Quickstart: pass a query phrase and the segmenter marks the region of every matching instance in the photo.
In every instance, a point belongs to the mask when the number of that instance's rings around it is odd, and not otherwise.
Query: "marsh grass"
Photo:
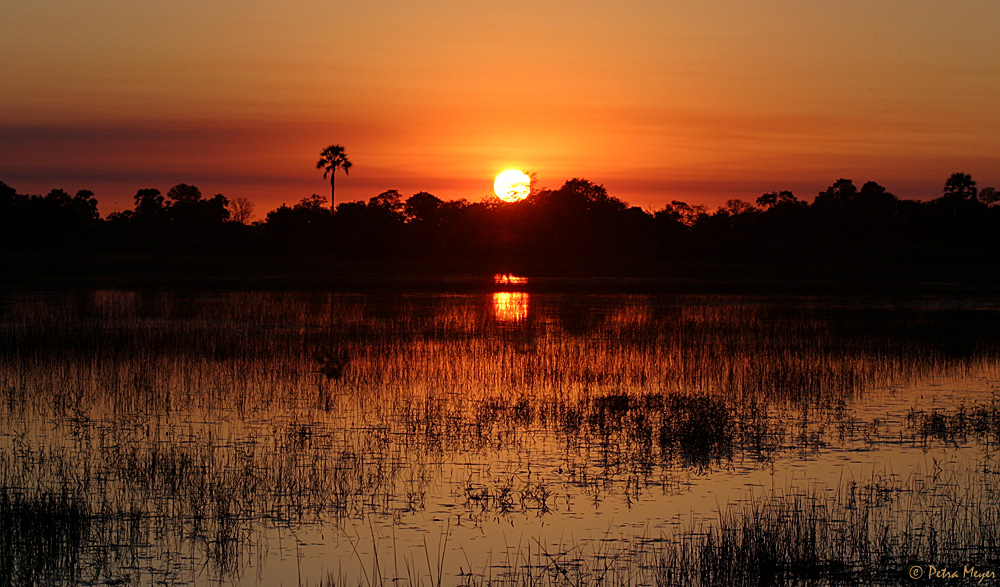
[[[337,528],[365,516],[394,517],[424,508],[428,493],[455,495],[467,511],[503,516],[516,512],[548,515],[558,492],[641,494],[669,486],[669,477],[693,469],[703,474],[736,461],[769,462],[784,451],[822,448],[827,430],[855,398],[873,389],[904,385],[923,374],[988,365],[1000,345],[995,312],[977,309],[955,314],[921,306],[884,313],[855,308],[823,308],[807,303],[782,308],[751,300],[566,297],[533,300],[531,314],[515,326],[498,322],[479,297],[233,293],[200,295],[105,291],[68,294],[10,294],[0,300],[0,487],[12,537],[4,568],[13,581],[72,581],[179,582],[208,568],[213,581],[237,576],[263,549],[267,529],[320,524]],[[595,567],[567,549],[539,547],[507,565],[510,577],[594,577]],[[23,520],[33,514],[52,521],[54,543],[39,542]],[[595,560],[637,563],[641,555],[599,551]],[[510,474],[474,476],[483,463],[504,463]],[[453,471],[457,461],[467,462],[468,474]]]
[[[84,547],[92,532],[93,517],[85,502],[64,491],[30,496],[6,487],[0,489],[0,583],[7,585],[31,585],[56,582],[70,584],[77,580]]]
[[[685,526],[658,535],[616,536],[609,533],[594,539],[546,544],[538,541],[506,547],[481,568],[460,567],[459,584],[480,587],[611,585],[616,586],[651,585],[661,586],[898,585],[912,584],[907,572],[915,565],[963,570],[967,565],[990,571],[1000,564],[1000,495],[990,489],[996,474],[955,469],[901,478],[891,473],[874,474],[869,478],[831,487],[816,484],[748,494],[745,499],[723,506],[715,517],[693,518]],[[355,582],[345,577],[328,577],[324,585],[434,585],[437,571],[407,565],[404,572],[369,567],[366,577],[380,577],[380,581]],[[392,554],[396,545],[385,542],[374,546]],[[378,564],[378,556],[371,557],[372,565]]]
[[[914,564],[958,568],[971,564],[989,569],[999,563],[997,525],[1000,521],[1000,499],[989,487],[996,480],[977,478],[975,473],[954,470],[946,473],[902,479],[892,475],[877,475],[862,483],[854,482],[835,488],[816,487],[764,495],[722,511],[717,520],[676,539],[655,556],[651,568],[657,585],[719,585],[908,584],[907,572]]]
[[[936,408],[929,411],[914,407],[907,415],[907,422],[910,429],[917,438],[925,443],[935,440],[958,446],[973,439],[993,448],[1000,444],[1000,398],[995,391],[989,402],[970,405],[961,404],[953,409]]]

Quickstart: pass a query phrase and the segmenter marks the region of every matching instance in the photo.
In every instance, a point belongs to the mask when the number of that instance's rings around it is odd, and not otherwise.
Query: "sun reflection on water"
[[[529,294],[525,292],[495,292],[493,295],[493,302],[494,314],[497,319],[502,322],[520,322],[526,320],[528,316],[529,306]]]
[[[501,322],[520,322],[526,320],[528,316],[530,297],[528,293],[523,291],[498,291],[493,293],[493,308],[496,319]],[[510,289],[510,286],[525,286],[528,281],[527,277],[513,275],[508,273],[494,275],[494,283],[499,286],[508,286],[503,289]]]
[[[494,275],[494,283],[498,285],[526,285],[528,281],[528,277],[519,276],[508,273],[499,273]]]

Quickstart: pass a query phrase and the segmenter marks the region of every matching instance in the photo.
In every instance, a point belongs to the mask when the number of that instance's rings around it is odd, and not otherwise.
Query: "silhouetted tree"
[[[404,203],[403,212],[406,223],[406,230],[408,246],[412,251],[435,252],[440,252],[448,247],[447,243],[450,236],[443,231],[450,209],[442,200],[427,192],[421,191],[408,198]],[[462,244],[454,243],[458,248],[462,248]]]
[[[960,172],[956,172],[951,175],[946,182],[943,189],[943,196],[950,199],[963,200],[975,200],[977,195],[976,184],[972,179],[971,175]]]
[[[444,203],[442,200],[427,192],[422,191],[415,194],[406,200],[404,207],[404,213],[408,221],[413,222],[418,222],[430,224],[435,224],[439,221],[441,208]]]
[[[171,205],[196,203],[201,200],[202,196],[201,192],[197,187],[190,185],[181,183],[174,186],[167,192],[167,197]]]
[[[207,212],[206,216],[210,221],[217,222],[224,222],[230,219],[230,202],[223,194],[219,193],[214,196],[203,203],[203,209]]]
[[[894,198],[885,188],[876,182],[872,181],[867,181],[862,187],[858,194],[858,198],[863,201],[870,201],[877,200],[888,201]]]
[[[61,188],[50,191],[39,203],[36,207],[36,212],[39,220],[50,228],[58,230],[77,230],[98,219],[97,201],[91,190],[79,190],[75,196],[71,196]]]
[[[363,202],[351,202],[339,204],[334,218],[337,248],[341,253],[356,257],[367,257],[399,253],[403,237],[404,223],[402,198],[398,190],[387,190],[369,199],[367,205]]]
[[[4,182],[0,182],[0,226],[8,226],[13,223],[14,219],[15,209],[17,197],[17,193],[15,189]]]
[[[402,220],[404,205],[400,191],[393,189],[389,189],[369,199],[368,207],[378,209],[384,211],[393,217]]]
[[[336,214],[338,218],[344,216],[343,220],[347,221],[347,217],[356,218],[363,218],[367,210],[367,206],[365,202],[361,201],[354,201],[350,202],[345,202],[337,205],[336,210]]]
[[[564,183],[558,190],[546,192],[540,192],[537,199],[564,209],[578,209],[603,212],[624,211],[628,206],[619,199],[609,195],[603,185],[597,184],[585,179],[574,178]]]
[[[885,247],[895,243],[891,242],[897,237],[897,226],[894,219],[897,208],[898,199],[883,186],[873,181],[869,181],[864,184],[850,207],[850,222],[854,231],[854,237],[859,243],[868,247],[872,251],[874,246]]]
[[[99,221],[97,201],[92,191],[84,189],[72,196],[63,189],[52,189],[44,196],[19,194],[7,184],[0,182],[0,242],[5,242],[17,248],[55,248],[73,243],[82,247],[93,235]]]
[[[537,172],[529,171],[524,173],[529,177],[529,196],[534,195],[545,189],[540,186],[537,177]]]
[[[254,208],[253,202],[244,197],[237,197],[229,203],[230,221],[242,224],[246,224],[252,216]]]
[[[327,198],[313,193],[310,197],[304,198],[292,207],[284,204],[266,215],[264,227],[273,247],[281,249],[288,249],[304,251],[316,251],[325,249],[330,245],[333,231],[333,211],[325,207]]]
[[[71,200],[71,196],[64,189],[53,189],[42,199],[48,212],[53,212],[68,207],[68,205]]]
[[[165,202],[164,198],[161,194],[160,190],[151,188],[138,190],[134,198],[135,204],[134,208],[136,216],[149,218],[161,216],[165,214]]]
[[[492,225],[486,229],[505,254],[537,254],[567,256],[607,252],[607,245],[616,224],[627,207],[624,202],[609,195],[603,186],[581,178],[573,178],[556,190],[543,190],[521,201],[496,205]]]
[[[685,239],[690,234],[690,227],[681,222],[680,217],[672,205],[667,205],[653,212],[654,230],[656,242],[656,250],[661,254],[673,256],[684,243]]]
[[[300,210],[318,211],[323,209],[326,203],[326,197],[317,194],[313,194],[310,196],[302,199],[296,204],[293,209]]]
[[[128,242],[127,248],[134,249],[151,249],[163,247],[163,241],[169,229],[170,220],[165,203],[165,198],[158,189],[152,188],[138,189],[134,197],[134,210],[126,210],[110,214],[108,220],[114,231],[116,240]]]
[[[675,200],[663,207],[657,214],[672,218],[682,225],[690,227],[694,225],[700,217],[707,215],[708,210],[706,206],[702,205],[692,205],[682,201]]]
[[[844,204],[854,200],[859,192],[851,179],[840,178],[824,191],[820,191],[814,202],[814,206],[820,206],[838,204]]]
[[[763,194],[756,199],[756,204],[768,211],[778,205],[796,204],[798,200],[792,192],[787,190],[783,190],[779,192],[776,191]]]
[[[984,187],[979,193],[979,197],[980,201],[989,206],[993,206],[1000,202],[1000,196],[994,187]]]
[[[73,211],[73,215],[81,221],[95,221],[99,219],[98,202],[93,191],[85,189],[77,191],[71,204]]]
[[[187,232],[189,237],[193,237],[197,233],[199,240],[203,241],[211,237],[210,231],[227,220],[230,214],[228,208],[229,200],[222,194],[217,194],[211,198],[207,199],[202,198],[201,191],[195,186],[181,183],[174,186],[168,191],[166,209],[169,217],[174,224],[176,228]]]
[[[0,181],[0,205],[12,203],[16,194],[16,190],[4,182]]]
[[[738,216],[744,214],[749,214],[760,211],[751,204],[741,199],[731,199],[726,202],[725,206],[720,210],[731,216]]]
[[[851,179],[840,178],[824,191],[819,192],[811,208],[813,239],[818,246],[817,253],[823,256],[848,254],[869,256],[887,252],[896,236],[897,228],[893,222],[898,200],[882,186],[874,181],[866,182],[859,191]]]
[[[884,187],[873,181],[868,181],[863,185],[856,198],[856,212],[863,216],[873,219],[878,222],[889,222],[895,209],[898,199]]]
[[[329,175],[331,187],[331,198],[330,202],[331,210],[335,208],[335,174],[338,169],[343,170],[345,174],[349,174],[349,170],[353,164],[347,159],[344,147],[337,145],[330,145],[323,150],[316,165],[317,169],[324,169],[324,180]]]
[[[370,198],[364,213],[364,217],[352,228],[361,240],[366,243],[367,253],[386,253],[397,249],[402,237],[404,218],[403,212],[404,208],[401,194],[396,189],[390,189]],[[340,224],[337,230],[341,230]]]

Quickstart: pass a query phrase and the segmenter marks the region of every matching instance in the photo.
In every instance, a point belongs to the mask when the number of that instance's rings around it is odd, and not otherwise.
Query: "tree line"
[[[752,202],[734,199],[715,210],[677,200],[656,210],[643,210],[609,194],[603,186],[585,179],[570,179],[557,189],[536,189],[522,202],[443,200],[425,191],[406,197],[391,188],[364,201],[342,202],[331,208],[325,196],[314,195],[270,211],[260,220],[251,222],[253,204],[244,198],[230,199],[220,193],[206,198],[195,185],[177,184],[165,193],[153,188],[137,190],[132,209],[100,216],[94,192],[82,189],[74,195],[57,188],[44,195],[24,195],[0,181],[0,247],[9,252],[32,250],[169,254],[324,254],[351,258],[406,257],[587,259],[604,258],[693,258],[793,260],[842,258],[993,259],[1000,248],[1000,198],[992,187],[979,190],[970,175],[956,172],[945,181],[941,196],[928,201],[900,199],[872,180],[858,187],[851,179],[839,179],[808,202],[785,190],[763,194]]]

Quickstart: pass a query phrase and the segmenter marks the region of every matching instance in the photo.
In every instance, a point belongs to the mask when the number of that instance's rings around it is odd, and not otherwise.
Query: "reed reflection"
[[[855,398],[871,390],[917,393],[910,383],[926,375],[986,373],[995,381],[1000,350],[1000,311],[991,306],[953,309],[928,306],[820,306],[811,301],[568,295],[528,295],[526,278],[501,275],[494,286],[492,319],[482,296],[364,296],[285,292],[179,295],[167,291],[0,295],[0,449],[0,526],[19,530],[6,567],[0,546],[0,586],[5,568],[53,558],[41,533],[58,536],[69,556],[60,565],[72,579],[132,543],[132,560],[172,560],[174,566],[128,570],[135,583],[161,583],[206,567],[219,584],[246,571],[269,523],[337,525],[372,516],[390,519],[418,510],[449,511],[464,494],[466,512],[483,520],[517,511],[562,515],[553,505],[555,489],[577,503],[592,496],[652,499],[696,468],[702,474],[740,462],[771,462],[795,451],[817,450],[864,430],[860,448],[903,434],[885,424],[868,428],[840,419]],[[1000,422],[992,410],[958,407],[910,416],[918,433],[948,440],[974,431],[968,422]],[[104,583],[118,582],[127,570],[108,565]],[[137,530],[165,537],[151,545],[134,539]],[[64,531],[36,521],[39,516],[66,522]],[[195,553],[187,560],[175,554],[179,548]]]

